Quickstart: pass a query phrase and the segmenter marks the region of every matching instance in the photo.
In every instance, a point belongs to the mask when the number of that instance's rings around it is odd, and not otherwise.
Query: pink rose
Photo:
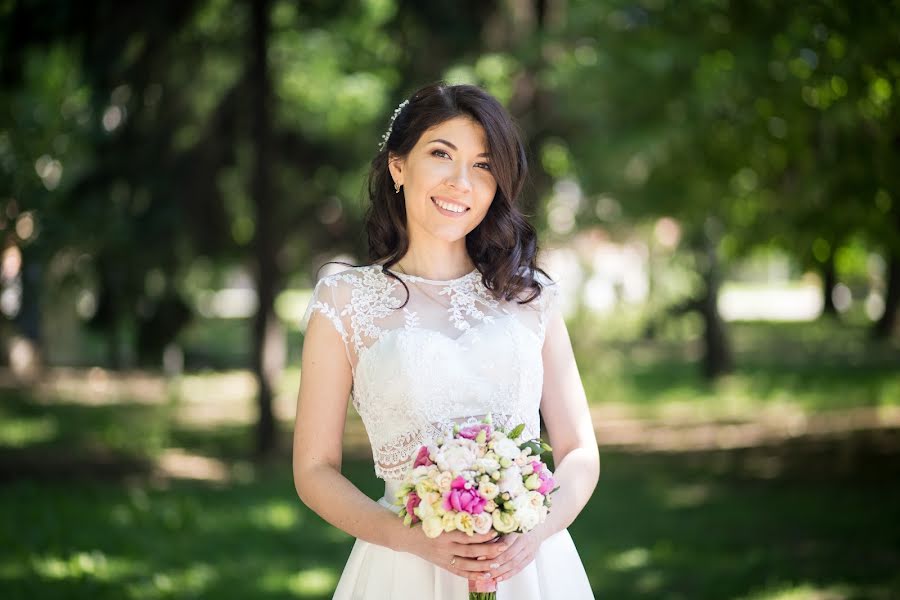
[[[484,510],[487,500],[479,495],[472,487],[462,476],[458,476],[451,484],[451,490],[443,495],[443,506],[445,510],[454,510],[458,512],[465,512],[474,515],[481,514]]]
[[[535,474],[537,474],[541,482],[541,486],[536,490],[543,495],[546,495],[554,489],[556,484],[551,472],[547,469],[545,464],[537,460],[531,462]]]
[[[413,525],[421,520],[414,514],[414,509],[420,504],[421,500],[415,491],[411,491],[408,495],[407,499],[406,508],[407,514],[411,516]]]
[[[430,460],[429,453],[427,446],[422,446],[419,451],[414,463],[414,467],[425,466],[430,466],[434,463]]]
[[[480,432],[484,431],[486,435],[486,439],[489,440],[492,434],[491,426],[487,424],[477,424],[461,428],[457,436],[471,440],[475,440]]]
[[[539,476],[541,481],[541,485],[537,491],[543,495],[547,495],[556,487],[556,483],[549,471],[544,470]]]

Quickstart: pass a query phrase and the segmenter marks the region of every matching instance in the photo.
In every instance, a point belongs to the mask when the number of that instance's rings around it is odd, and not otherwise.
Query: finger
[[[496,559],[505,551],[510,547],[505,543],[495,543],[493,544],[485,544],[475,547],[478,549],[479,553],[476,559],[479,560],[492,560]]]
[[[480,561],[472,559],[457,557],[456,565],[463,571],[469,572],[472,575],[480,575],[491,570],[492,565],[497,565],[493,568],[499,567],[499,564],[486,561]]]
[[[469,578],[470,573],[461,567],[463,559],[458,556],[454,556],[449,560],[444,561],[440,566],[447,571],[455,575],[465,578]]]
[[[456,544],[451,547],[452,554],[468,558],[477,558],[480,556],[490,556],[492,559],[509,547],[504,543],[491,544],[486,543],[481,545],[465,544]]]
[[[519,548],[504,561],[502,558],[498,558],[495,562],[499,563],[499,567],[491,571],[495,579],[503,578],[507,579],[520,570],[523,562],[528,556],[524,548]]]
[[[459,531],[450,533],[452,541],[461,544],[480,544],[493,541],[498,538],[498,534],[492,531],[485,534],[477,534],[469,535]]]
[[[493,576],[497,582],[508,580],[515,576],[526,568],[533,562],[533,558],[526,557],[524,558],[520,558],[515,561],[515,566],[505,573]]]
[[[525,548],[525,544],[514,541],[506,546],[507,549],[497,554],[494,558],[494,562],[500,563],[501,565],[512,560],[512,558],[516,556]]]

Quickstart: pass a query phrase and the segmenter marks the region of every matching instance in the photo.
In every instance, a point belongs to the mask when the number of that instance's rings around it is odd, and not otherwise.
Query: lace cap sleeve
[[[301,328],[306,331],[313,314],[320,313],[340,336],[343,342],[346,357],[352,369],[356,366],[350,348],[349,321],[346,317],[345,303],[343,299],[346,294],[342,290],[336,277],[329,276],[319,280],[314,289],[300,324]]]
[[[539,272],[535,272],[535,278],[542,286],[541,294],[539,299],[540,303],[540,337],[543,341],[546,330],[547,323],[552,312],[559,310],[559,297],[560,291],[558,282],[553,280]]]

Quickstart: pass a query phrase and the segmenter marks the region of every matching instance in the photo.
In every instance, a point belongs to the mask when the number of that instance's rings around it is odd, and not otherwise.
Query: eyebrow
[[[446,145],[455,151],[459,149],[454,145],[454,144],[446,140],[438,138],[438,139],[431,140],[427,143],[436,143],[434,142],[442,143]],[[477,156],[482,157],[490,157],[490,153],[484,152],[477,155]]]

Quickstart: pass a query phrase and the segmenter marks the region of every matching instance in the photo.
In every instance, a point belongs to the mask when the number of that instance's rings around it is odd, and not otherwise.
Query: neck
[[[439,281],[457,279],[475,270],[475,265],[469,256],[463,239],[457,243],[442,245],[435,245],[426,249],[415,247],[411,244],[409,249],[395,266],[399,266],[402,271],[408,274]]]

